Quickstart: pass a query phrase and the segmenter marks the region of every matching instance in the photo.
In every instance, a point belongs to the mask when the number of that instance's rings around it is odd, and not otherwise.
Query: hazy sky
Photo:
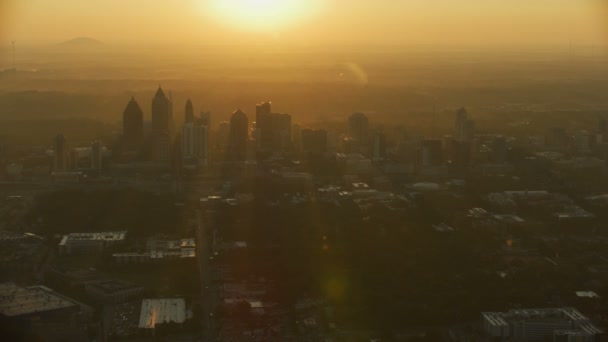
[[[314,44],[484,44],[501,45],[524,44],[608,44],[608,1],[602,0],[161,0],[0,0],[0,39],[5,43],[13,39],[23,43],[53,43],[80,36],[92,37],[108,43],[150,43],[238,44],[254,41],[268,41]],[[268,11],[255,10],[256,6],[270,6]]]

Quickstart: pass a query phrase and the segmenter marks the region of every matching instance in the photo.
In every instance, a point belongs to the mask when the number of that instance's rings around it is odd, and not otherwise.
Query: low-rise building
[[[522,309],[512,310],[505,312],[483,312],[481,315],[481,322],[482,328],[485,333],[493,338],[504,341],[544,341],[547,339],[555,337],[558,341],[572,341],[563,337],[573,336],[577,337],[576,341],[590,342],[594,342],[596,336],[602,334],[602,330],[593,325],[587,317],[582,314],[575,308],[567,307],[564,308]]]
[[[124,243],[128,231],[115,231],[113,232],[78,233],[67,234],[63,236],[59,244],[59,254],[64,255],[93,254],[102,253],[105,248],[119,244]]]
[[[196,256],[196,242],[194,238],[186,238],[182,239],[148,239],[145,252],[122,252],[112,254],[113,260],[117,263],[123,264],[144,263],[181,260],[195,260]]]
[[[51,318],[55,320],[63,318],[70,319],[74,314],[81,313],[91,314],[90,309],[82,304],[72,299],[62,295],[45,286],[40,286],[20,287],[13,283],[0,284],[0,318],[5,319],[15,319],[38,320],[46,318]]]
[[[144,288],[142,287],[127,281],[112,279],[107,279],[85,285],[85,292],[92,298],[101,303],[120,303],[137,297],[143,295]]]

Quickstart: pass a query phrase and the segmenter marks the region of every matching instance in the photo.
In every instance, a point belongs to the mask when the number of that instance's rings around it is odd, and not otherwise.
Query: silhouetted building
[[[256,105],[255,135],[256,142],[258,147],[267,146],[270,144],[271,135],[270,134],[271,126],[272,126],[270,118],[271,110],[271,102],[264,102]]]
[[[572,138],[572,146],[575,153],[580,154],[588,154],[591,152],[592,138],[589,132],[583,130],[576,133]]]
[[[385,158],[386,156],[386,136],[382,133],[375,133],[372,138],[372,159],[376,160],[380,160]]]
[[[143,138],[143,112],[138,104],[133,97],[132,97],[123,113],[123,136],[126,150],[135,150],[139,148]]]
[[[229,152],[229,158],[234,161],[245,161],[247,156],[248,134],[248,119],[246,114],[239,109],[233,113],[230,123],[230,130],[228,146]]]
[[[186,164],[193,164],[202,167],[207,166],[208,152],[208,127],[206,126],[198,125],[194,123],[188,123],[183,126],[182,133],[182,155],[183,159]]]
[[[172,140],[173,134],[172,101],[164,94],[163,90],[159,87],[156,94],[153,99],[152,106],[152,127],[155,150],[155,159],[162,163],[166,163],[170,162]]]
[[[285,152],[290,148],[292,135],[291,116],[287,114],[271,113],[271,102],[264,102],[256,106],[256,112],[255,135],[257,145],[261,150],[269,152]]]
[[[302,152],[315,155],[319,155],[327,152],[327,131],[325,130],[301,129]]]
[[[230,123],[227,121],[222,121],[218,126],[217,136],[216,141],[216,147],[222,150],[226,149],[228,142],[230,134]]]
[[[443,148],[441,140],[425,140],[421,142],[419,153],[419,162],[420,166],[425,167],[434,167],[441,166],[443,162],[443,155],[442,150]]]
[[[298,123],[296,123],[292,125],[292,141],[294,148],[294,150],[298,152],[301,151],[302,147],[302,136],[301,134],[302,130],[302,126]]]
[[[272,145],[271,147],[273,151],[281,151],[283,152],[288,151],[291,145],[291,129],[292,131],[291,116],[288,114],[278,114],[275,113],[271,114],[272,122]]]
[[[450,154],[451,166],[456,170],[463,170],[469,167],[471,162],[471,154],[472,146],[470,141],[464,141],[454,140],[451,141]]]
[[[369,146],[369,121],[366,115],[362,113],[355,113],[350,116],[348,121],[349,127],[349,131],[350,137],[354,139],[355,148],[358,150],[357,152],[365,153],[368,152]]]
[[[91,168],[97,170],[101,170],[102,166],[102,157],[103,159],[102,150],[102,146],[101,142],[97,141],[96,141],[91,144]]]
[[[209,130],[211,130],[211,113],[209,112],[200,112],[200,116],[197,123],[200,125],[208,127]]]
[[[186,103],[185,110],[185,123],[194,123],[194,112],[193,105],[190,99],[188,99]]]
[[[67,171],[69,164],[69,159],[68,150],[65,137],[61,133],[55,137],[54,146],[54,172],[63,171]]]
[[[465,108],[461,108],[457,111],[456,118],[454,138],[459,141],[472,141],[474,134],[474,121],[469,118],[467,112]]]

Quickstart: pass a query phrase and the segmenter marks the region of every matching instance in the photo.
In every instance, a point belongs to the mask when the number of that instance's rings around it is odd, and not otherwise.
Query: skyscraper
[[[458,110],[456,114],[455,131],[454,138],[458,141],[469,141],[473,139],[474,131],[475,128],[474,121],[468,117],[468,113],[464,107]]]
[[[441,140],[424,140],[420,143],[419,156],[419,162],[420,166],[425,167],[434,167],[441,166],[443,159],[443,148]]]
[[[385,158],[386,156],[386,137],[383,133],[379,132],[373,135],[372,140],[372,158],[375,160],[380,160]]]
[[[102,164],[102,146],[101,142],[97,141],[96,141],[91,144],[91,168],[97,170],[101,170]]]
[[[170,131],[172,127],[172,101],[166,96],[161,87],[159,87],[153,99],[152,104],[152,128],[154,135]]]
[[[308,129],[301,129],[301,137],[302,151],[311,155],[319,155],[323,154],[327,152],[328,138],[328,132],[322,129],[318,130]]]
[[[257,139],[257,143],[258,147],[265,148],[269,147],[272,142],[272,138],[271,133],[272,129],[271,112],[271,102],[264,102],[256,105],[256,120],[255,125],[256,133],[255,138]]]
[[[356,149],[358,152],[365,153],[369,150],[369,121],[366,115],[362,113],[355,113],[350,116],[348,120],[350,137],[355,140]]]
[[[153,137],[155,146],[154,150],[155,158],[158,162],[165,163],[170,162],[171,145],[173,134],[172,101],[164,94],[163,89],[159,87],[153,99],[152,106],[152,125]]]
[[[227,121],[222,121],[218,126],[216,142],[216,147],[222,150],[225,150],[228,143],[229,138],[230,134],[230,123]]]
[[[295,150],[299,152],[301,150],[302,144],[302,138],[301,134],[302,130],[302,126],[298,123],[296,123],[292,125],[292,140],[294,147]]]
[[[200,167],[206,167],[208,155],[208,126],[198,125],[194,123],[185,123],[182,129],[182,156],[185,163],[194,164]]]
[[[185,106],[185,123],[193,123],[194,121],[194,112],[193,105],[190,99],[188,99]]]
[[[66,171],[68,167],[69,158],[68,154],[68,150],[66,144],[66,140],[62,133],[55,137],[54,144],[54,171],[59,172]]]
[[[143,137],[143,112],[133,96],[123,112],[123,133],[126,150],[134,150],[140,147]]]
[[[271,114],[272,126],[272,145],[271,147],[273,151],[279,151],[284,152],[288,151],[291,145],[292,130],[291,119],[291,115],[287,114]]]
[[[209,131],[211,128],[211,113],[209,112],[202,112],[202,110],[200,113],[200,117],[198,121],[198,124],[208,127]]]
[[[229,144],[228,142],[229,156],[231,160],[238,161],[242,161],[246,160],[247,154],[248,132],[248,119],[246,114],[239,109],[234,112],[231,118],[230,125]]]
[[[262,102],[264,103],[257,104],[256,107],[256,123],[259,127],[260,123],[264,121],[265,117],[263,117],[271,113],[271,102]]]

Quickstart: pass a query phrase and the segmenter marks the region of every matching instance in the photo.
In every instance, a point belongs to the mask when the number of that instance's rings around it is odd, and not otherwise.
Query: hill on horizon
[[[59,43],[59,45],[66,46],[84,46],[88,47],[99,46],[103,45],[103,42],[100,41],[89,37],[78,37]]]

